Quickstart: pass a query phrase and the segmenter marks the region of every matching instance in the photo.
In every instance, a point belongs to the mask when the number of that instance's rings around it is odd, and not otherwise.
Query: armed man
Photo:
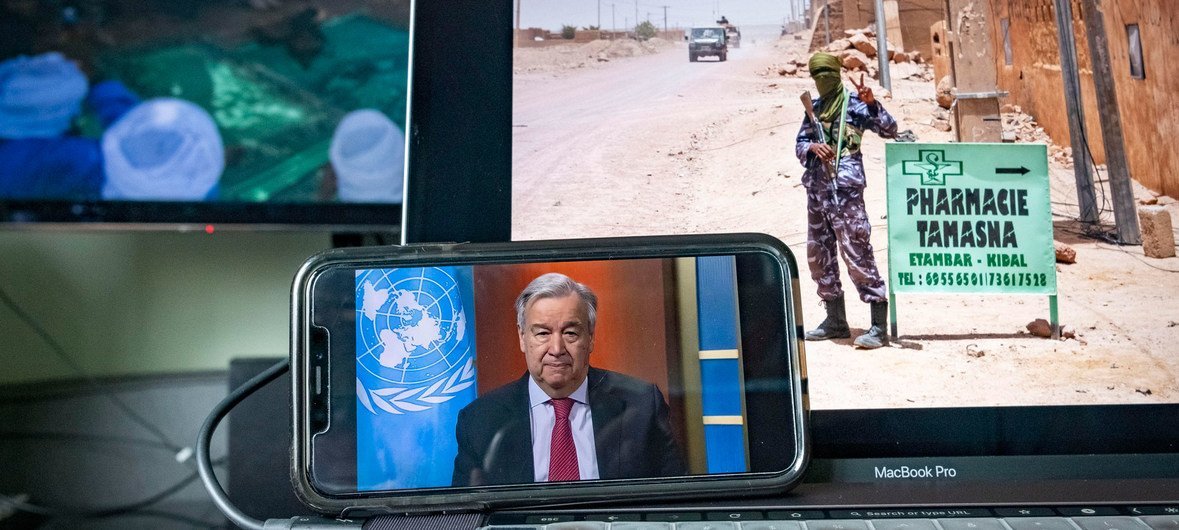
[[[801,180],[807,191],[808,236],[807,251],[808,266],[826,310],[826,317],[816,328],[805,333],[805,340],[824,340],[850,337],[836,249],[842,253],[849,274],[861,300],[871,306],[871,328],[853,342],[856,347],[870,349],[888,345],[888,304],[884,281],[877,267],[870,239],[871,225],[866,212],[863,193],[866,183],[861,147],[863,132],[869,129],[884,138],[895,138],[897,129],[896,121],[883,107],[864,83],[862,73],[858,83],[854,79],[855,93],[846,90],[841,77],[842,64],[837,56],[821,52],[813,55],[809,61],[809,71],[818,88],[819,98],[811,100],[803,96],[810,109],[796,140],[796,155],[806,168]]]

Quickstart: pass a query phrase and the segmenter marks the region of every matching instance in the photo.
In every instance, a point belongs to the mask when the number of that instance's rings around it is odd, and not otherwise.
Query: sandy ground
[[[805,196],[792,146],[803,114],[797,95],[815,87],[808,77],[779,76],[773,66],[806,56],[805,40],[763,38],[730,52],[729,61],[689,63],[685,44],[672,42],[636,53],[613,56],[600,43],[557,50],[518,50],[514,88],[513,237],[531,239],[679,233],[765,232],[785,241],[799,261],[805,324],[810,328],[825,316],[805,264]],[[1076,249],[1077,264],[1057,266],[1060,321],[1076,338],[1057,341],[1033,336],[1024,327],[1035,318],[1049,318],[1046,296],[913,295],[898,297],[899,338],[889,347],[871,351],[853,349],[850,340],[806,343],[806,357],[814,409],[949,406],[1179,402],[1179,313],[1174,300],[1179,291],[1179,257],[1161,260],[1144,257],[1141,247],[1123,247],[1080,236],[1073,171],[1053,162],[1051,178],[1055,239]],[[893,94],[882,101],[904,130],[911,129],[922,142],[947,142],[953,137],[928,125],[936,107],[932,82],[895,78]],[[884,141],[869,132],[863,147],[869,183],[866,196],[878,265],[887,275]],[[854,337],[869,325],[869,310],[852,292],[847,306]],[[1164,198],[1173,219],[1179,220],[1179,206]],[[1154,197],[1147,189],[1136,187],[1139,198]],[[1112,210],[1102,218],[1112,228]]]

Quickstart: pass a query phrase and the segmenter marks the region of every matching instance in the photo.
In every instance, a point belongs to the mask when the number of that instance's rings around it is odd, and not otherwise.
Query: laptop
[[[1128,293],[1097,304],[1077,292],[1105,288],[1061,265],[1062,320],[1075,336],[1061,341],[1033,336],[1023,326],[1047,314],[1048,304],[1043,297],[909,296],[895,300],[899,330],[890,347],[871,351],[853,350],[850,340],[807,344],[812,459],[804,482],[788,493],[772,496],[491,512],[478,524],[487,529],[604,530],[1179,530],[1179,400],[1168,350],[1179,336],[1179,328],[1118,315],[1139,304]],[[797,93],[816,89],[805,73],[809,32],[790,33],[778,21],[789,16],[793,2],[677,5],[667,8],[645,5],[554,1],[540,5],[485,4],[474,17],[514,26],[488,36],[487,64],[503,68],[509,35],[514,40],[513,77],[483,70],[477,87],[457,88],[459,101],[513,100],[511,140],[512,236],[514,240],[660,233],[758,231],[782,238],[800,258],[805,328],[823,319],[814,283],[806,277],[806,213],[800,202],[802,169],[792,151],[803,116]],[[1095,241],[1077,237],[1068,212],[1053,208],[1057,240],[1071,242],[1088,269],[1123,278],[1125,283],[1174,281]],[[920,120],[932,105],[933,83],[894,78],[894,93],[882,103],[921,141],[945,140]],[[867,132],[864,158],[869,184],[865,192],[879,262],[885,262],[884,142]],[[727,57],[691,57],[671,28],[713,25],[722,14],[742,31],[738,48],[731,43]],[[629,107],[602,93],[615,87],[636,85],[638,76],[672,77],[684,79],[626,92],[644,104]],[[853,334],[867,327],[867,310],[844,275]],[[416,45],[434,44],[426,20],[444,15],[419,3]],[[665,125],[658,136],[632,132],[658,113]],[[553,143],[574,127],[592,133],[590,142]],[[419,120],[444,112],[441,102],[415,102]],[[431,58],[452,57],[458,70],[474,58],[431,51]],[[925,317],[961,310],[957,322]],[[1137,329],[1154,338],[1145,347],[1133,341]],[[1103,339],[1111,356],[1091,355]],[[1115,333],[1127,336],[1117,356]],[[573,25],[573,37],[564,40],[560,29]],[[610,79],[611,68],[630,76]],[[741,178],[713,179],[728,172]]]

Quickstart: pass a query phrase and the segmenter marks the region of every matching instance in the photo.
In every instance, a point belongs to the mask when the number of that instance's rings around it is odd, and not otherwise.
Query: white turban
[[[103,188],[103,198],[119,200],[200,200],[206,198],[219,180],[225,164],[222,138],[211,116],[199,106],[184,100],[172,98],[158,98],[142,102],[121,118],[103,134],[102,141],[106,182]]]
[[[27,138],[42,138],[59,136],[68,129],[74,117],[78,115],[88,90],[88,80],[75,64],[58,53],[51,52],[32,57],[20,56],[0,63],[0,138],[16,139]]]
[[[399,127],[381,112],[373,109],[363,109],[350,112],[341,121],[334,132],[328,155],[337,178],[338,196],[341,201],[364,202],[401,203],[403,193],[404,151],[405,136]]]

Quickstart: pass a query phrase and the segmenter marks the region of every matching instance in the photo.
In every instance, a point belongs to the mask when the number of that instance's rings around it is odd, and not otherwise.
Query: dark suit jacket
[[[655,385],[621,374],[591,367],[588,376],[588,393],[600,479],[611,479],[685,475],[686,469],[679,447],[673,439],[669,422],[669,408],[662,394]],[[459,413],[456,431],[458,447],[452,481],[455,486],[495,484],[532,483],[534,476],[527,379],[531,376],[526,375],[475,400]]]

